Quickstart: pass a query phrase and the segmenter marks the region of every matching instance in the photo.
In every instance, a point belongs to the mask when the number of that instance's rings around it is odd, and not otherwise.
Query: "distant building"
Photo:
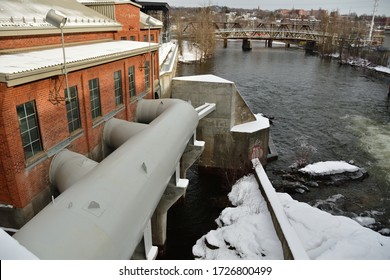
[[[159,81],[158,44],[163,23],[140,12],[141,6],[131,1],[119,0],[104,1],[58,0],[36,0],[24,1],[2,0],[0,12],[0,190],[0,226],[19,228],[50,202],[53,192],[48,175],[51,159],[60,150],[66,148],[99,161],[103,158],[102,135],[104,123],[113,116],[130,121],[134,119],[134,113],[138,100],[145,98],[153,98],[158,95]],[[63,29],[65,46],[67,75],[69,82],[69,91],[66,90],[65,75],[60,30],[45,21],[46,13],[53,7],[66,16],[67,21]]]

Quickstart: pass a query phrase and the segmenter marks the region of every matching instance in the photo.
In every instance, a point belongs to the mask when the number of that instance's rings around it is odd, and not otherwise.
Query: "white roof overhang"
[[[6,83],[8,87],[15,86],[42,79],[63,74],[63,60],[62,47],[53,49],[13,54],[0,55],[0,82]],[[68,47],[65,47],[67,73],[120,60],[154,51],[158,51],[159,46],[155,43],[128,41],[112,41],[100,43]]]

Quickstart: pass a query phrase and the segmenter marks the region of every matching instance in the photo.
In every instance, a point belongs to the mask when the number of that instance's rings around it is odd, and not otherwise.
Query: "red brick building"
[[[161,28],[161,23],[140,12],[140,5],[130,1],[118,0],[111,1],[39,0],[20,1],[2,0],[0,12],[0,226],[18,228],[24,224],[47,204],[55,193],[49,181],[49,168],[52,157],[60,150],[66,148],[85,155],[97,161],[103,159],[102,134],[104,123],[112,117],[133,121],[137,101],[143,98],[153,98],[159,89],[158,44]],[[54,9],[67,16],[67,21],[63,29],[65,46],[66,68],[64,62],[60,31],[45,21],[46,14],[50,9]],[[69,91],[66,90],[65,72],[67,72]]]

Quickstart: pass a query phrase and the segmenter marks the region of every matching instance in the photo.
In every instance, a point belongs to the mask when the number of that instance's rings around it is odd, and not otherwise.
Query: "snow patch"
[[[344,161],[327,161],[323,162],[319,162],[305,166],[304,168],[299,169],[300,172],[315,175],[329,175],[338,174],[346,172],[355,172],[360,170],[360,168],[356,166],[350,164]]]
[[[255,115],[256,119],[255,121],[245,123],[232,127],[231,130],[233,132],[238,132],[251,133],[268,128],[270,127],[270,123],[268,118],[265,117],[260,114],[257,114]]]

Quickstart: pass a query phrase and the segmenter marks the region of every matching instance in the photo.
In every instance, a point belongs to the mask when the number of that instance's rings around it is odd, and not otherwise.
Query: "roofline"
[[[126,4],[130,4],[139,8],[143,7],[140,4],[133,2],[129,0],[128,2],[118,2],[114,0],[102,1],[96,1],[90,0],[92,1],[77,1],[80,3],[86,6],[91,5],[110,5],[114,4],[115,5]]]
[[[47,67],[16,73],[0,73],[0,82],[6,83],[7,87],[11,87],[16,86],[35,81],[59,75],[63,75],[63,64]],[[66,64],[67,71],[68,73],[112,62],[131,57],[139,55],[148,53],[152,51],[158,51],[160,45],[156,44],[154,45],[146,46],[137,49],[110,55],[97,57],[86,60],[71,62]]]
[[[142,6],[143,7],[163,7],[167,9],[170,9],[170,5],[166,2],[152,1],[154,2],[148,1],[149,2],[143,1],[138,1]]]

